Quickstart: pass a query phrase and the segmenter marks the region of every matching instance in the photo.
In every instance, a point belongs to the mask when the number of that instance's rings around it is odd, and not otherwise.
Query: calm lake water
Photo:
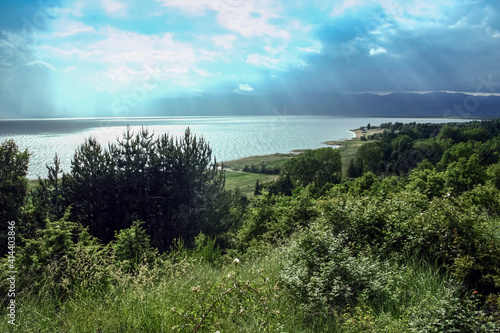
[[[128,124],[134,131],[140,130],[142,126],[146,126],[156,134],[168,133],[174,136],[181,136],[189,126],[193,133],[206,139],[212,148],[214,157],[219,161],[226,161],[254,155],[260,155],[276,153],[287,153],[295,149],[312,149],[326,146],[324,142],[330,140],[348,139],[354,136],[349,130],[370,124],[377,125],[388,122],[398,122],[439,123],[459,120],[438,119],[386,118],[361,118],[310,116],[236,116],[232,117],[173,117],[151,118],[100,118],[70,119],[4,120],[0,122],[0,142],[13,138],[21,149],[28,149],[31,154],[28,178],[35,179],[39,174],[42,178],[47,176],[46,164],[52,165],[53,157],[57,153],[61,160],[63,170],[69,173],[71,159],[76,149],[87,137],[92,136],[105,145],[121,136]]]

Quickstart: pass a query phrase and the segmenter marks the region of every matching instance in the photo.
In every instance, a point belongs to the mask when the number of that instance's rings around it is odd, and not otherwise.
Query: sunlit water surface
[[[61,160],[63,170],[69,173],[71,159],[76,149],[87,138],[92,136],[105,145],[121,136],[128,125],[136,132],[145,126],[157,135],[165,133],[178,137],[182,135],[188,126],[194,134],[204,137],[209,143],[218,161],[226,161],[249,156],[277,153],[287,153],[296,149],[310,149],[324,147],[324,141],[353,138],[353,133],[348,131],[369,124],[376,125],[388,122],[414,122],[423,123],[427,122],[438,123],[458,120],[435,119],[385,118],[361,118],[310,116],[236,116],[232,117],[185,117],[139,118],[59,119],[13,120],[0,121],[0,142],[13,138],[21,149],[28,149],[31,154],[28,178],[34,179],[38,176],[45,177],[47,173],[46,164],[52,165],[53,157],[57,153]]]

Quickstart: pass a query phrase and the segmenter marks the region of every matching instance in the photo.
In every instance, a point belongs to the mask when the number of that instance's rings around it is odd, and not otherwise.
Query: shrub
[[[211,264],[216,264],[220,260],[222,253],[220,246],[216,242],[216,238],[212,238],[203,234],[201,231],[200,234],[195,237],[195,247],[193,251],[193,256],[201,260]]]
[[[144,262],[147,263],[152,263],[156,256],[157,251],[150,246],[150,240],[145,230],[141,227],[144,222],[140,221],[134,221],[130,227],[119,232],[115,232],[116,241],[111,245],[115,252],[116,258],[122,268],[126,272],[135,272],[140,264]]]
[[[255,198],[253,203],[254,207],[248,208],[244,216],[242,226],[238,231],[236,239],[237,247],[241,250],[248,248],[248,246],[260,242],[267,242],[274,244],[278,241],[284,240],[301,227],[309,224],[311,220],[319,214],[317,210],[314,206],[314,202],[308,189],[304,189],[292,197],[283,196],[285,197],[268,196],[266,192],[262,195]]]
[[[24,297],[28,295],[35,295],[48,299],[64,300],[69,296],[80,292],[99,291],[106,289],[113,277],[114,267],[109,248],[100,246],[96,239],[89,234],[87,230],[75,223],[67,220],[69,216],[69,209],[59,221],[47,221],[45,229],[38,230],[38,235],[33,239],[25,240],[25,246],[18,249],[16,261],[17,278],[16,283],[18,297]],[[2,284],[6,280],[2,277]]]
[[[447,297],[442,298],[434,297],[432,301],[427,302],[418,308],[413,309],[409,322],[409,326],[410,332],[474,332],[481,333],[498,332],[499,326],[495,323],[491,321],[485,320],[476,312],[472,304],[462,299],[461,295],[456,293],[457,292],[449,288]]]
[[[334,236],[325,225],[315,223],[297,239],[289,249],[289,263],[283,271],[281,277],[284,284],[291,294],[303,304],[305,310],[310,314],[317,312],[324,313],[325,309],[335,312],[346,306],[351,305],[362,298],[366,300],[379,300],[392,297],[387,286],[391,285],[391,280],[396,278],[387,262],[380,261],[368,254],[355,254],[350,248],[349,239],[343,235]]]

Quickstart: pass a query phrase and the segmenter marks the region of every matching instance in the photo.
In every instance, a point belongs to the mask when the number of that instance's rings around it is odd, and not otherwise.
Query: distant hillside
[[[366,93],[368,94],[328,94],[306,95],[248,95],[232,94],[158,100],[149,104],[147,110],[142,110],[141,115],[152,112],[152,115],[278,115],[320,115],[398,117],[492,117],[500,115],[500,96],[476,97],[459,93],[428,93],[424,94],[408,93],[394,93],[384,96]]]
[[[434,117],[438,118],[449,117],[475,118],[480,117],[500,117],[500,96],[476,97],[460,93],[447,93],[437,92],[424,94],[412,93],[394,93],[386,95],[381,95],[369,93],[355,94],[328,93],[322,94],[278,94],[266,95],[233,93],[216,95],[208,95],[150,100],[132,103],[126,107],[122,103],[119,109],[114,109],[112,105],[104,105],[100,107],[100,111],[87,114],[76,114],[72,112],[55,113],[47,110],[44,117],[34,114],[23,118],[46,118],[99,117],[136,117],[159,116],[223,116],[246,115],[324,115],[368,117]],[[0,112],[0,118],[14,118]]]

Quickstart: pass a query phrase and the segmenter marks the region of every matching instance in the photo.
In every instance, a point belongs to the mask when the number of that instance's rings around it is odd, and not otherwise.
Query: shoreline
[[[361,137],[371,135],[382,132],[383,130],[376,128],[368,130],[354,129],[349,130],[353,137],[349,138],[344,138],[337,140],[330,140],[321,143],[329,146],[338,146],[334,148],[336,149],[348,146],[347,142],[361,141]],[[258,158],[275,157],[283,157],[293,155],[297,155],[308,149],[294,149],[287,153],[276,153],[260,155],[254,155],[233,160],[218,162],[218,167],[222,164],[240,162],[247,160],[250,160]]]
[[[331,146],[338,146],[338,148],[347,146],[344,144],[348,141],[359,140],[363,137],[364,137],[378,133],[383,132],[383,130],[378,128],[368,130],[354,129],[348,131],[354,135],[351,139],[346,139],[334,140],[323,142],[325,144]]]

